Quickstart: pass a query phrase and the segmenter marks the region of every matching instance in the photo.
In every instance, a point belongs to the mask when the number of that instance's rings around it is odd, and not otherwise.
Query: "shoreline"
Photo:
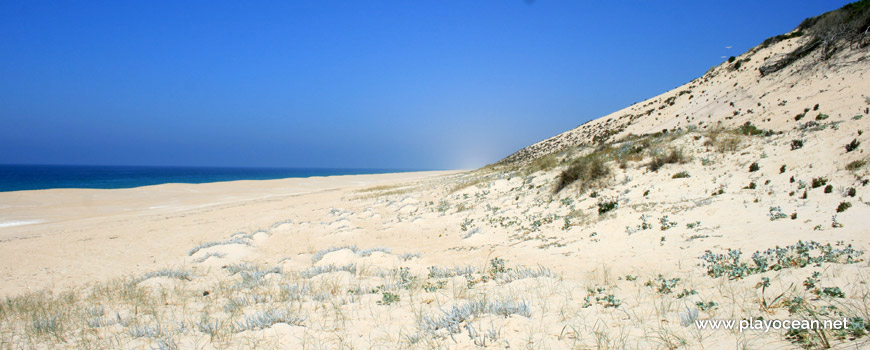
[[[256,167],[212,167],[182,166],[122,166],[60,165],[44,165],[0,164],[0,193],[60,189],[66,190],[87,189],[128,189],[169,184],[202,184],[241,181],[264,181],[303,178],[355,175],[370,175],[446,171],[451,170],[434,170],[375,168],[286,168]]]
[[[55,189],[0,192],[0,222],[34,222],[30,224],[0,227],[0,280],[4,281],[0,295],[10,296],[46,288],[54,290],[183,263],[186,250],[201,242],[224,238],[234,232],[254,230],[284,220],[300,211],[309,211],[346,196],[366,186],[389,186],[463,173],[461,170],[321,176],[267,180],[241,180],[194,184],[173,183],[120,189]]]

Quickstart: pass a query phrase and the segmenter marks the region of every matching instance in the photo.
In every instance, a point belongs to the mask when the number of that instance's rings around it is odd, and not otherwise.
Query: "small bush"
[[[791,150],[795,150],[799,149],[803,147],[803,140],[799,139],[795,139],[791,141]]]
[[[861,168],[865,165],[866,165],[866,161],[864,160],[858,160],[850,162],[846,165],[846,169],[852,171],[857,170]]]
[[[821,114],[817,115],[815,119],[820,121],[823,120],[827,119],[830,117],[826,114],[820,113]]]
[[[833,189],[833,186],[829,184],[830,185],[825,186],[824,191],[824,193],[831,193]]]
[[[760,168],[760,167],[757,162],[754,162],[750,165],[749,170],[751,172],[755,172],[759,170]]]
[[[616,200],[607,200],[600,202],[598,205],[598,211],[599,215],[602,215],[617,208],[618,204]]]
[[[828,180],[826,178],[822,177],[812,178],[812,188],[817,188],[826,185]]]
[[[850,187],[847,191],[847,195],[851,197],[855,197],[856,193],[856,189],[852,187]]]
[[[784,173],[786,170],[786,165],[782,165],[780,169],[780,174]]]
[[[677,173],[672,176],[673,179],[685,178],[689,178],[690,176],[688,172],[686,171],[682,171]]]
[[[845,147],[847,153],[857,149],[860,144],[861,143],[856,140],[858,139],[853,139],[850,143],[846,144]]]
[[[765,131],[757,128],[749,122],[747,122],[737,129],[741,134],[751,136],[761,135],[765,134]]]
[[[389,305],[400,301],[400,299],[399,295],[389,292],[383,292],[381,300],[377,301],[377,304],[382,305]]]
[[[651,171],[656,171],[666,164],[685,163],[687,160],[682,149],[672,148],[665,154],[656,154],[648,165],[648,169]]]
[[[751,183],[747,186],[743,188],[747,189],[756,189],[756,183],[754,182],[750,182]]]
[[[851,207],[852,206],[850,202],[846,202],[844,201],[839,204],[836,210],[837,213],[840,213],[845,211]]]
[[[594,156],[586,156],[576,160],[566,169],[560,175],[554,193],[557,193],[569,185],[577,181],[582,181],[581,188],[581,193],[603,179],[610,175],[610,170],[601,158]]]

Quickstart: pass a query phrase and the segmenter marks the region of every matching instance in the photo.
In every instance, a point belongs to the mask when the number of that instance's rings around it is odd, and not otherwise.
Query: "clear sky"
[[[496,161],[525,146],[688,82],[729,56],[740,54],[768,37],[792,30],[802,19],[841,7],[849,1],[566,1],[548,0],[328,1],[0,1],[0,164],[158,165],[395,168],[440,169],[477,167]]]

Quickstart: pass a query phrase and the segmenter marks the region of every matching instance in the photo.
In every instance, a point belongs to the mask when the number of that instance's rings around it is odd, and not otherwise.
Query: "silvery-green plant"
[[[370,249],[360,250],[355,252],[356,254],[362,257],[367,257],[371,255],[372,253],[377,252],[382,252],[388,254],[389,254],[393,251],[389,248],[383,247],[376,247]]]
[[[697,308],[686,306],[686,311],[684,314],[683,312],[679,313],[680,319],[680,323],[683,327],[687,327],[693,324],[698,318],[699,312]]]
[[[448,278],[456,276],[460,276],[469,277],[474,274],[477,274],[479,270],[475,266],[467,265],[462,267],[444,268],[436,266],[431,266],[428,268],[429,272],[429,278]]]
[[[132,281],[133,284],[137,284],[148,279],[158,277],[163,277],[172,278],[189,281],[192,275],[189,271],[181,269],[161,269],[161,270],[150,272],[143,275],[137,278]]]
[[[503,316],[518,315],[526,317],[531,317],[531,309],[526,301],[504,300],[479,300],[467,302],[461,305],[455,305],[449,308],[440,310],[441,316],[433,316],[427,315],[422,317],[418,323],[418,326],[422,332],[433,334],[440,330],[446,330],[449,334],[460,333],[463,324],[480,315],[489,314]]]
[[[136,325],[129,329],[128,333],[129,333],[131,337],[136,338],[144,337],[149,338],[157,338],[163,335],[164,331],[160,325],[153,326],[147,325]]]
[[[165,337],[159,339],[158,340],[157,338],[155,346],[150,347],[153,350],[174,350],[178,349],[178,345],[177,344],[173,339]]]
[[[280,285],[280,295],[282,299],[286,300],[295,301],[299,301],[303,300],[305,296],[311,294],[311,290],[310,285],[306,283],[301,285],[297,284],[289,285]]]
[[[222,245],[226,245],[237,244],[251,246],[252,244],[250,239],[239,237],[228,239],[226,240],[205,242],[198,245],[188,251],[188,256],[192,256],[200,250],[205,249],[216,246]]]
[[[507,283],[522,279],[544,277],[558,277],[548,268],[540,265],[536,268],[532,268],[520,266],[505,270],[505,271],[496,275],[494,279],[500,283]]]
[[[225,253],[217,252],[209,252],[204,255],[194,260],[197,263],[201,263],[212,257],[221,258],[227,257]]]
[[[774,221],[779,219],[783,219],[788,217],[782,210],[779,206],[773,207],[775,206],[771,206],[769,209],[769,213],[768,215],[770,219],[770,221]]]
[[[481,229],[479,227],[475,227],[463,234],[462,239],[466,239],[469,238],[474,235],[477,234],[481,233]]]
[[[274,229],[282,225],[286,224],[290,224],[294,221],[290,219],[285,220],[276,222],[271,225],[271,228]]]
[[[341,266],[331,265],[333,264],[322,266],[315,266],[304,271],[300,272],[300,276],[306,278],[310,278],[321,274],[334,272],[339,271],[344,271],[348,272],[352,274],[356,273],[356,264],[351,263],[346,265]]]
[[[59,320],[59,316],[55,315],[45,315],[47,316],[35,317],[32,323],[33,330],[38,334],[51,334],[58,335],[61,330],[61,324]]]
[[[291,325],[301,326],[304,319],[293,315],[289,312],[285,310],[268,310],[266,311],[261,311],[245,317],[243,320],[235,322],[234,327],[235,332],[241,332],[247,330],[256,330],[268,328],[277,323],[285,323]]]
[[[399,254],[399,259],[403,260],[404,261],[408,261],[416,258],[420,258],[421,257],[421,253],[404,253],[400,255]]]

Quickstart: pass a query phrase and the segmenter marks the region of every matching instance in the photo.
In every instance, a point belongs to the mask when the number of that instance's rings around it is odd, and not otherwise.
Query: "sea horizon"
[[[303,178],[319,176],[331,176],[396,173],[434,170],[428,169],[375,168],[327,168],[305,167],[248,167],[216,166],[102,165],[38,164],[0,164],[0,192],[54,189],[120,189],[174,183],[194,184],[248,180],[270,180],[290,178]]]

